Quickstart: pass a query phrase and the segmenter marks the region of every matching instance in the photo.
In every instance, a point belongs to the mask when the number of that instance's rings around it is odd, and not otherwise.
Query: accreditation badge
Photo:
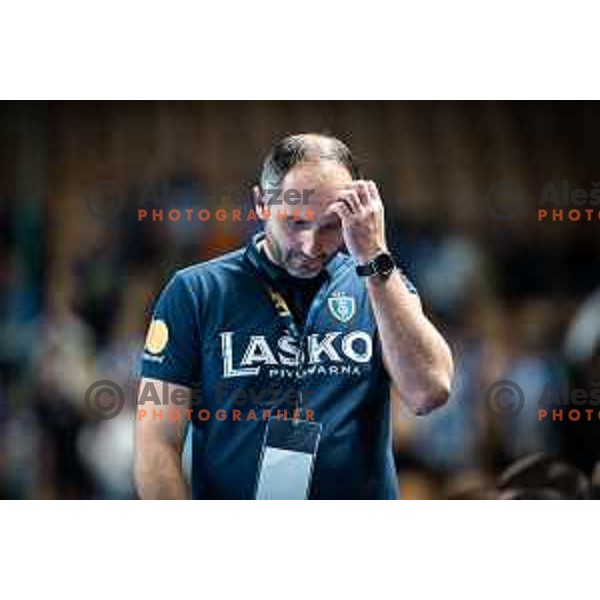
[[[266,423],[266,427],[258,469],[255,500],[306,500],[309,495],[314,463],[316,457],[322,429],[321,423],[311,421],[287,419],[280,420],[272,416]]]

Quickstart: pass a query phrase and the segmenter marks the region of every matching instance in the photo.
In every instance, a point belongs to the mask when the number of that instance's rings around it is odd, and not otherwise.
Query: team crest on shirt
[[[346,294],[343,292],[335,292],[327,300],[328,309],[334,318],[343,323],[349,322],[355,314],[356,310],[356,305],[355,298]]]

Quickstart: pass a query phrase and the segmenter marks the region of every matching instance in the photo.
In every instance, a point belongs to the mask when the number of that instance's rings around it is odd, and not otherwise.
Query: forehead
[[[319,161],[321,162],[304,163],[296,166],[289,171],[284,178],[281,185],[282,194],[289,190],[297,190],[307,201],[307,206],[315,210],[322,210],[337,199],[337,192],[352,181],[352,176],[346,167],[334,161]]]

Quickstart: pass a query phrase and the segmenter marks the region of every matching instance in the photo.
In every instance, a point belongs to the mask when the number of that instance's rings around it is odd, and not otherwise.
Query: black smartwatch
[[[363,265],[356,265],[356,273],[362,277],[366,277],[376,275],[386,280],[396,267],[396,264],[392,256],[386,252],[382,252],[374,258]]]

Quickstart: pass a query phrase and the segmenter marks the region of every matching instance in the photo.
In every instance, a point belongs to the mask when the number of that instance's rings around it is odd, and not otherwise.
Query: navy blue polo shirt
[[[256,246],[263,234],[257,234],[247,247],[177,272],[166,286],[156,304],[142,359],[142,375],[189,387],[195,391],[192,418],[192,489],[194,498],[253,499],[258,465],[267,416],[292,415],[297,389],[301,390],[306,417],[322,423],[322,435],[313,473],[310,499],[395,499],[398,491],[392,451],[390,408],[390,380],[383,363],[375,319],[364,280],[356,275],[354,259],[340,251],[326,266],[322,284],[311,302],[303,327],[302,360],[298,366],[299,343],[280,316],[264,284],[273,282]]]

